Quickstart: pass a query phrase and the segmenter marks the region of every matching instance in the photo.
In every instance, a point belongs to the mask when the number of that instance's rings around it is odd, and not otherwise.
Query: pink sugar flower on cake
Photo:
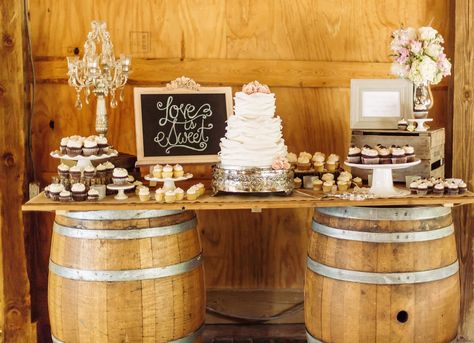
[[[287,158],[280,156],[274,160],[274,161],[272,165],[272,169],[277,170],[286,170],[290,169],[291,166]]]
[[[247,94],[249,95],[255,93],[262,93],[269,94],[271,93],[269,88],[267,85],[261,84],[257,81],[256,80],[242,86],[242,92]]]

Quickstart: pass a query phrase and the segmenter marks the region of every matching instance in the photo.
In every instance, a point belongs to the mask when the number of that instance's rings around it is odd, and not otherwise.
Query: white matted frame
[[[351,129],[397,129],[397,125],[399,120],[410,118],[413,106],[413,87],[412,82],[404,79],[352,79],[351,84],[350,123]]]
[[[134,88],[134,99],[136,142],[137,148],[137,160],[136,165],[151,165],[159,163],[215,163],[219,161],[218,154],[208,155],[151,156],[145,156],[144,152],[142,106],[140,99],[142,94],[224,94],[226,99],[226,103],[227,119],[231,116],[233,111],[232,94],[232,87],[201,87],[191,79],[182,77],[171,82],[165,87],[156,87]],[[180,82],[183,79],[192,85],[184,85]],[[178,85],[175,84],[178,80]]]

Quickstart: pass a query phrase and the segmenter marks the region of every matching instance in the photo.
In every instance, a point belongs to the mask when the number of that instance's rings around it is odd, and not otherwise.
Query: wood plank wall
[[[192,77],[203,85],[232,85],[235,92],[242,83],[257,79],[268,84],[277,95],[277,112],[282,117],[284,135],[290,151],[321,151],[343,155],[349,144],[349,86],[351,78],[387,78],[389,73],[389,49],[390,33],[401,25],[418,27],[428,25],[438,28],[445,38],[452,36],[453,0],[405,0],[274,0],[260,1],[238,0],[136,0],[106,1],[30,0],[30,14],[33,48],[38,80],[33,127],[35,163],[43,184],[47,182],[58,164],[48,156],[49,151],[56,148],[61,137],[73,134],[88,135],[94,131],[94,106],[86,107],[79,111],[74,108],[75,93],[66,83],[66,58],[79,48],[80,54],[92,19],[107,21],[116,52],[132,53],[134,71],[126,91],[125,102],[118,109],[110,111],[110,140],[122,152],[135,153],[135,145],[132,86],[161,84],[182,75]],[[309,210],[274,210],[256,214],[244,211],[206,212],[199,213],[207,272],[206,285],[211,288],[258,288],[284,290],[303,290],[306,236],[311,214]],[[35,253],[33,282],[34,292],[33,311],[42,324],[47,322],[45,295],[51,216],[43,215]],[[450,126],[449,82],[445,81],[434,89],[435,106],[431,113],[436,127]],[[208,178],[211,170],[207,166],[193,169],[202,178]],[[448,56],[453,56],[453,41],[448,39],[446,47]]]

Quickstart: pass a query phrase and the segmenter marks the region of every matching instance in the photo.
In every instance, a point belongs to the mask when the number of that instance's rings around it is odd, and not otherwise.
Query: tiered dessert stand
[[[162,182],[163,184],[163,190],[168,191],[172,191],[176,189],[176,187],[175,182],[180,181],[184,181],[192,178],[194,174],[187,173],[182,176],[183,177],[171,178],[155,178],[151,175],[150,174],[145,176],[145,180],[152,182]]]
[[[109,149],[109,153],[105,154],[97,155],[86,156],[80,155],[72,157],[66,154],[62,154],[57,150],[50,153],[50,156],[54,158],[64,160],[75,161],[77,162],[77,166],[83,169],[88,166],[92,165],[91,161],[108,159],[114,157],[118,155],[118,151],[111,149]]]
[[[377,197],[402,197],[410,194],[410,190],[400,190],[395,188],[393,184],[392,170],[399,169],[403,169],[411,167],[419,164],[422,160],[417,160],[412,162],[397,164],[365,164],[353,163],[345,162],[346,165],[352,168],[356,168],[368,170],[373,170],[372,180],[371,187],[369,191],[372,194]]]

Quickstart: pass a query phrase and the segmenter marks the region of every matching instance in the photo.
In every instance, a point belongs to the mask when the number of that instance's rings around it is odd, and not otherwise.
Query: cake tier
[[[275,114],[275,96],[272,92],[271,94],[259,93],[248,94],[241,92],[236,92],[234,99],[235,104],[234,108],[234,112],[235,116],[260,117],[273,117]]]

